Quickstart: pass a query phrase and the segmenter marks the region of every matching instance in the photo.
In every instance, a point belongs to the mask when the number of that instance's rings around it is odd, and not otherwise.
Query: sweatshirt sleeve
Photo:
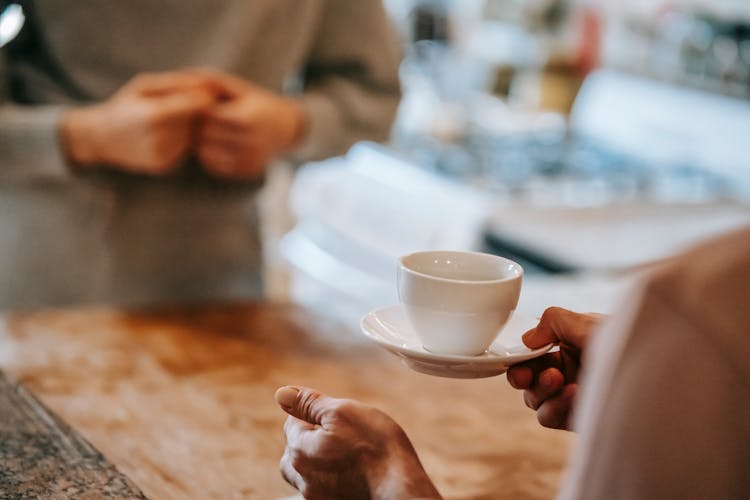
[[[59,121],[63,108],[59,106],[21,106],[3,103],[0,107],[0,179],[43,178],[47,179],[70,175],[70,171],[59,142]]]
[[[388,16],[379,0],[331,0],[323,14],[305,71],[305,85],[301,100],[308,120],[306,134],[302,144],[292,153],[296,161],[310,161],[343,153],[350,145],[359,140],[383,141],[388,138],[400,97],[398,73],[401,50]]]
[[[8,76],[2,53],[0,54],[0,180],[24,178],[53,178],[70,175],[70,171],[60,145],[59,134],[60,117],[66,107],[58,105],[44,105],[26,106],[12,103],[8,98],[7,86]]]

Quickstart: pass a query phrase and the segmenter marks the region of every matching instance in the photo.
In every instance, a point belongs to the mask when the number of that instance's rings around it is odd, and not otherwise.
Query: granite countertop
[[[0,372],[0,494],[4,498],[27,499],[50,498],[90,498],[141,499],[145,498],[136,486],[110,463],[82,437],[53,414],[24,388],[10,381],[4,373]]]
[[[139,488],[150,499],[235,498],[272,499],[296,494],[279,475],[278,462],[284,447],[282,427],[285,416],[272,399],[276,388],[286,384],[309,385],[334,396],[358,398],[391,414],[409,434],[427,471],[447,499],[546,499],[554,497],[568,450],[570,434],[539,427],[534,414],[523,405],[521,394],[509,387],[504,376],[466,381],[427,376],[404,367],[398,359],[366,340],[360,332],[303,308],[265,303],[239,303],[208,306],[127,311],[112,309],[76,309],[6,315],[0,323],[0,367],[86,439],[80,438],[53,416],[32,420],[21,416],[31,408],[42,408],[22,389],[9,390],[5,381],[0,411],[2,438],[12,446],[2,445],[1,481],[30,497],[41,496],[86,498],[82,488],[95,486],[103,493],[140,498]],[[108,458],[111,467],[87,441]]]

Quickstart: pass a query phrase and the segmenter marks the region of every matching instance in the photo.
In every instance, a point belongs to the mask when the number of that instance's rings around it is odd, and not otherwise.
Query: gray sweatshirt
[[[63,158],[58,141],[59,116],[66,107],[104,100],[136,74],[191,67],[211,67],[235,74],[277,92],[298,93],[309,120],[306,139],[288,158],[299,163],[342,153],[357,139],[386,139],[400,97],[397,72],[400,51],[379,0],[142,0],[47,0],[35,3],[33,11],[34,46],[26,44],[0,61],[0,294],[0,308],[92,302],[139,303],[257,296],[259,289],[259,248],[253,200],[258,185],[215,181],[202,174],[198,165],[188,165],[170,179],[153,179],[102,170],[90,175],[74,174]]]

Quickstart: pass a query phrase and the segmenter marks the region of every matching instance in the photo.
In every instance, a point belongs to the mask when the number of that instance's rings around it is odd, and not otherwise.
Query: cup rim
[[[497,284],[515,280],[522,279],[524,274],[524,269],[520,264],[508,258],[483,252],[471,251],[449,250],[426,250],[424,251],[418,251],[403,255],[398,260],[399,268],[410,274],[427,279],[441,282],[459,284],[469,284],[484,285]],[[501,261],[512,264],[518,271],[518,275],[495,279],[485,280],[470,280],[440,277],[417,271],[409,267],[405,264],[404,260],[410,257],[431,253],[456,254],[460,254],[464,255],[469,254],[492,258]]]

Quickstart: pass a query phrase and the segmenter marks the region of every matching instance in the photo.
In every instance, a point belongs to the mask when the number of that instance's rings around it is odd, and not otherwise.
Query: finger
[[[252,91],[256,88],[253,84],[241,78],[228,73],[208,68],[196,68],[187,71],[191,73],[211,80],[212,83],[224,98],[231,99],[244,95]]]
[[[557,368],[550,368],[541,372],[537,378],[536,382],[528,389],[524,393],[524,400],[528,407],[536,410],[544,402],[558,393],[563,387],[565,383],[565,377]]]
[[[325,395],[313,389],[303,387],[285,386],[276,390],[275,399],[281,408],[289,414],[299,419],[312,424],[321,425],[325,416],[336,409],[338,400]]]
[[[533,385],[537,375],[548,368],[556,368],[562,370],[563,366],[561,358],[561,354],[559,351],[546,354],[530,360],[511,366],[508,371],[510,375],[514,377],[518,373],[524,374],[525,372],[521,369],[525,368],[531,371],[532,380],[528,381],[528,385]],[[519,388],[526,388],[525,387],[517,387]]]
[[[169,173],[178,167],[187,155],[189,151],[189,144],[186,138],[179,137],[179,132],[175,135],[163,135],[154,140],[153,147],[153,152],[154,158],[159,160],[153,165],[155,174],[158,172],[162,173]]]
[[[571,383],[577,380],[580,367],[580,353],[576,352],[571,352],[568,348],[560,350],[561,371],[565,374],[566,383]]]
[[[260,112],[258,112],[260,103],[256,100],[251,98],[243,98],[241,103],[238,101],[232,101],[217,105],[212,106],[204,111],[204,119],[211,122],[216,125],[241,131],[245,131],[253,129],[260,125],[256,119]]]
[[[212,94],[216,95],[215,87],[211,79],[204,75],[196,72],[188,71],[167,71],[169,72],[149,73],[142,73],[136,76],[123,86],[123,89],[137,93],[143,96],[159,96],[171,93],[193,89],[199,89],[210,90]]]
[[[580,348],[584,346],[586,339],[599,320],[599,316],[582,314],[557,307],[550,307],[545,310],[541,317],[538,325],[525,333],[522,337],[524,344],[530,348],[538,348],[551,343],[558,343],[562,342]]]
[[[166,119],[170,119],[178,117],[197,115],[208,109],[214,105],[214,99],[210,92],[199,89],[192,89],[163,95],[156,97],[150,97],[153,99],[158,99],[158,110],[161,117]]]
[[[279,464],[281,474],[285,481],[295,488],[301,491],[304,487],[304,480],[297,470],[293,466],[293,461],[289,449],[287,448],[281,458]]]
[[[313,430],[316,428],[314,424],[299,419],[291,415],[288,415],[283,425],[284,432],[288,440],[297,440],[302,435],[302,431],[309,430]]]
[[[284,431],[287,443],[287,448],[303,454],[314,455],[316,451],[320,449],[325,438],[322,430],[313,424],[299,419],[293,416],[289,415],[284,424]]]
[[[231,124],[227,124],[209,117],[205,117],[200,126],[198,136],[200,142],[223,144],[235,144],[240,143],[245,139],[246,135],[245,129]]]
[[[217,150],[211,150],[204,147],[199,147],[198,153],[198,157],[203,167],[208,173],[218,177],[242,181],[256,181],[264,176],[265,170],[265,165],[259,162],[253,161],[252,154],[244,158],[240,155],[227,153],[224,147]]]
[[[523,396],[523,400],[525,405],[530,409],[536,411],[540,404],[540,402],[535,400],[532,393],[529,391],[524,391]]]
[[[530,388],[534,381],[535,375],[530,367],[523,365],[517,365],[509,368],[506,374],[507,379],[509,383],[513,388],[522,390]]]
[[[539,373],[549,368],[553,368],[562,369],[561,354],[558,352],[552,352],[525,362],[516,364],[510,367],[507,372],[507,378],[511,386],[517,389],[527,389],[533,386]]]
[[[574,407],[574,403],[577,392],[577,384],[569,384],[564,387],[560,393],[553,397],[548,399],[542,403],[537,411],[537,418],[540,424],[545,427],[557,429],[570,429],[570,419],[572,411]]]
[[[200,144],[198,150],[198,157],[201,163],[208,171],[221,175],[231,175],[236,169],[236,155],[223,146],[217,146],[213,144]]]

